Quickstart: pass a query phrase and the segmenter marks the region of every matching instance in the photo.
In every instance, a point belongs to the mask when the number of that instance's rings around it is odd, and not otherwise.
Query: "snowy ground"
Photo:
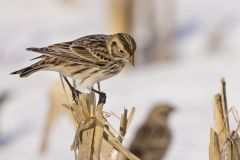
[[[240,17],[236,17],[237,4],[221,0],[219,11],[214,10],[211,15],[211,20],[215,20],[215,24],[223,34],[222,46],[214,53],[210,53],[207,49],[205,28],[210,20],[204,19],[205,15],[214,8],[213,1],[206,7],[203,3],[197,5],[204,7],[204,12],[197,8],[190,0],[179,1],[179,18],[182,25],[194,19],[200,24],[198,29],[192,34],[178,40],[179,60],[164,64],[155,64],[145,67],[137,66],[115,77],[103,82],[103,90],[108,93],[107,103],[104,109],[118,113],[125,107],[136,106],[137,110],[135,118],[128,132],[126,141],[130,142],[131,138],[153,104],[160,102],[168,102],[177,107],[177,112],[172,116],[171,125],[174,135],[174,140],[165,160],[203,160],[208,159],[209,127],[213,126],[212,105],[212,98],[219,90],[220,85],[219,79],[223,74],[227,81],[228,100],[230,105],[240,106],[240,73],[238,69],[240,60],[240,49],[238,45],[240,34]],[[79,7],[70,6],[66,9],[61,8],[62,6],[55,1],[38,1],[26,0],[22,1],[10,0],[8,2],[1,0],[0,5],[1,36],[0,40],[1,46],[0,51],[3,53],[0,58],[0,91],[11,90],[10,100],[6,103],[3,111],[0,116],[1,123],[0,142],[0,160],[23,159],[27,160],[38,159],[44,160],[57,159],[61,160],[68,159],[73,159],[73,154],[69,149],[73,139],[74,131],[70,120],[65,116],[58,122],[53,130],[49,153],[41,157],[37,153],[40,141],[44,120],[48,106],[47,98],[49,86],[58,78],[58,74],[51,72],[40,72],[26,79],[20,79],[14,76],[8,76],[9,72],[30,64],[27,60],[35,56],[32,54],[25,54],[24,49],[30,46],[40,46],[61,41],[71,40],[85,34],[105,32],[105,25],[101,21],[106,14],[104,7],[100,8],[103,4],[96,0],[91,3],[86,0],[82,0]],[[224,15],[234,15],[233,26],[226,24]],[[194,11],[192,15],[187,14],[187,9]],[[118,123],[114,119],[113,124]],[[215,18],[220,16],[224,18]]]

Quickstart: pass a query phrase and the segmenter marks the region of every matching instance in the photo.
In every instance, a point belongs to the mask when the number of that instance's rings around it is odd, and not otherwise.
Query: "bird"
[[[34,47],[28,48],[26,50],[40,53],[41,55],[31,60],[40,59],[39,61],[25,68],[13,72],[10,74],[19,74],[20,77],[27,77],[33,73],[42,70],[47,70],[59,72],[64,78],[73,92],[75,91],[74,89],[67,80],[67,76],[79,82],[82,87],[92,90],[98,93],[97,91],[93,89],[93,85],[97,82],[99,82],[114,76],[120,72],[124,67],[128,63],[134,65],[134,55],[136,48],[136,43],[133,37],[126,33],[117,33],[112,35],[100,34],[88,35],[77,39],[72,41],[54,44],[46,47],[38,48]]]
[[[134,138],[130,145],[129,150],[131,152],[135,155],[142,160],[160,160],[163,158],[167,151],[171,142],[172,136],[171,132],[168,125],[169,116],[172,111],[174,111],[174,107],[168,104],[157,104],[150,112],[145,122],[140,127],[137,131]]]

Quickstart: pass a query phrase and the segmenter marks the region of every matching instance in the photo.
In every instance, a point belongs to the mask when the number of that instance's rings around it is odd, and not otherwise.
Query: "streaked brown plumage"
[[[168,121],[169,115],[174,109],[174,108],[166,104],[160,104],[153,108],[153,110],[151,111],[143,125],[138,129],[132,142],[130,146],[130,151],[142,160],[161,160],[165,154],[168,148],[171,141],[171,134],[170,130],[168,126]]]
[[[18,74],[22,77],[26,77],[35,72],[41,70],[50,70],[59,72],[62,75],[66,77],[70,77],[73,79],[79,80],[80,84],[88,89],[92,89],[92,86],[96,83],[111,77],[115,75],[120,72],[127,62],[134,64],[134,53],[136,49],[136,44],[133,38],[129,35],[125,33],[116,33],[118,34],[108,35],[99,34],[95,35],[90,35],[77,39],[73,41],[56,44],[41,48],[29,48],[26,50],[37,52],[43,55],[35,58],[40,60],[34,64],[30,66],[17,71],[10,73],[13,74]]]

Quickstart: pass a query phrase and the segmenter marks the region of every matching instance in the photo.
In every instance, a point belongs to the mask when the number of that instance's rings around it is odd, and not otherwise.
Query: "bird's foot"
[[[73,99],[76,103],[77,104],[78,104],[79,94],[80,94],[82,93],[73,87],[65,76],[63,76],[63,77],[70,89],[72,93],[72,97]]]
[[[102,92],[99,94],[99,100],[98,104],[102,104],[100,103],[105,104],[106,102],[106,93]]]
[[[106,102],[106,93],[99,91],[98,91],[94,89],[91,90],[99,95],[99,99],[98,104],[102,104],[100,103],[105,104]]]

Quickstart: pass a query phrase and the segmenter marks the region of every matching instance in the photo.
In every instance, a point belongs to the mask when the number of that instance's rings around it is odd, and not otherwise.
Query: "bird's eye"
[[[120,53],[123,53],[123,50],[120,50]]]
[[[117,46],[117,44],[114,40],[112,43],[112,46]]]

